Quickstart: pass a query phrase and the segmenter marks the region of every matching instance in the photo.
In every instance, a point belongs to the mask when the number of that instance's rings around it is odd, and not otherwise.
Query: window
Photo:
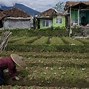
[[[43,20],[43,26],[46,27],[51,26],[52,22],[51,20]]]
[[[43,23],[43,28],[45,25],[45,21],[44,19],[42,25]]]
[[[61,24],[62,22],[62,18],[56,18],[56,23],[57,23]]]

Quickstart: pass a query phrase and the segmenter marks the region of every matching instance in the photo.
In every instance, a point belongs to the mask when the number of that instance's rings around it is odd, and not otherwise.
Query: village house
[[[32,26],[32,16],[31,16],[27,14],[21,10],[16,8],[12,8],[12,9],[4,11],[1,11],[0,14],[0,21],[1,27],[3,27],[5,29],[30,29]]]
[[[41,29],[52,28],[61,27],[65,27],[65,15],[61,14],[63,13],[59,13],[54,9],[49,9],[43,12],[39,15],[37,17],[38,27],[36,28]]]
[[[89,1],[76,2],[72,1],[68,1],[67,3],[66,1],[65,10],[67,10],[67,11],[70,15],[69,19],[70,18],[69,20],[71,21],[69,21],[71,25],[75,25],[76,24],[81,26],[82,24],[84,26],[89,24]]]
[[[69,2],[66,2],[65,6],[65,10],[66,10],[68,14],[69,12],[69,17],[68,15],[67,20],[68,24],[67,22],[67,27],[72,28],[70,27],[77,26],[82,28],[80,29],[82,29],[88,33],[89,29],[89,1],[76,1],[78,2],[72,1],[68,1]]]

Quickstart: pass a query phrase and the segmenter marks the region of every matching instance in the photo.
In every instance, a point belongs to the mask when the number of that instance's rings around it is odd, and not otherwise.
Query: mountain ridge
[[[40,12],[33,9],[22,4],[16,3],[14,4],[16,5],[11,6],[7,7],[9,6],[1,5],[0,3],[0,9],[3,10],[8,10],[13,8],[17,8],[23,11],[29,15],[30,15],[34,16],[39,14]]]

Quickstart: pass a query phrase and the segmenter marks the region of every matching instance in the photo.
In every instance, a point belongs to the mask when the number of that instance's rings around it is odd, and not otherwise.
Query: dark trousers
[[[0,85],[3,85],[4,83],[4,74],[2,70],[0,70]]]

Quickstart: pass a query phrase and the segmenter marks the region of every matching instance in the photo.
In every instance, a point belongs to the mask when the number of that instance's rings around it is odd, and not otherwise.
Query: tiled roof
[[[52,18],[53,16],[62,15],[64,14],[58,12],[54,9],[49,9],[41,13],[38,17],[41,18]]]
[[[22,17],[26,18],[27,17],[32,17],[21,10],[16,8],[12,8],[12,9],[4,11],[3,10],[3,14],[7,15],[5,16],[14,17]]]
[[[20,17],[24,18],[31,17],[31,16],[26,13],[25,12],[21,10],[16,8],[12,8],[12,9],[4,11],[0,11],[0,20],[5,17],[17,17],[15,18]]]

